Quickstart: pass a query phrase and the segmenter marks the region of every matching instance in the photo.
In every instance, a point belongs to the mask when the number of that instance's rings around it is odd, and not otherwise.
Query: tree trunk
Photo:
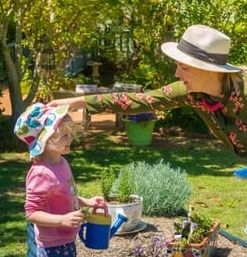
[[[6,43],[5,42],[1,42],[2,46],[2,52],[4,57],[6,68],[8,79],[9,84],[10,102],[11,100],[12,116],[13,121],[14,123],[19,116],[22,112],[23,112],[25,108],[24,104],[22,100],[22,96],[20,86],[20,81],[19,81],[17,72],[16,68],[12,59],[11,60],[10,52]]]

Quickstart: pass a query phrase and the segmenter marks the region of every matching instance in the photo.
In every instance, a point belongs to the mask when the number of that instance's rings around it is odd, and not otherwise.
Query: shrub
[[[116,176],[115,172],[113,170],[107,171],[108,170],[103,170],[101,174],[101,188],[104,198],[109,202],[113,200],[118,202],[121,203],[126,203],[131,201],[131,200],[130,196],[135,192],[134,185],[133,174],[132,174],[127,170],[123,168],[123,170],[122,168]]]
[[[127,172],[129,171],[124,169],[120,171],[118,176],[116,180],[114,182],[111,190],[113,194],[117,195],[118,200],[123,203],[129,202],[130,195],[133,194],[134,190],[134,182],[132,178],[131,173]]]
[[[188,132],[204,134],[209,134],[209,132],[208,128],[205,123],[192,107],[186,106],[182,107],[168,110],[165,111],[163,115],[164,117],[159,119],[156,123],[156,127],[158,127],[169,128],[173,126],[177,126],[182,127],[183,131]]]
[[[109,201],[110,199],[110,197],[111,189],[115,179],[116,179],[116,176],[113,170],[108,171],[107,169],[103,169],[101,173],[101,182],[100,184],[102,193],[106,201]]]
[[[187,174],[179,168],[173,169],[169,163],[165,163],[163,159],[154,164],[149,164],[144,161],[137,162],[133,162],[121,168],[117,175],[112,171],[103,170],[101,174],[101,189],[106,200],[109,200],[112,195],[116,196],[117,200],[123,203],[128,201],[130,195],[139,195],[144,199],[143,204],[143,214],[150,216],[174,216],[179,214],[184,210],[184,206],[191,194],[191,188],[187,180]]]
[[[27,151],[27,148],[25,144],[17,138],[13,131],[13,129],[12,120],[10,116],[1,115],[0,113],[0,152],[18,151]]]
[[[149,164],[144,161],[140,162],[135,162],[131,163],[124,168],[130,175],[134,182],[132,193],[143,197],[143,214],[150,216],[155,216],[153,215],[162,216],[174,216],[179,214],[184,207],[188,200],[192,192],[191,187],[187,180],[187,174],[179,168],[172,168],[169,163],[165,163],[163,159],[158,162],[153,164]]]

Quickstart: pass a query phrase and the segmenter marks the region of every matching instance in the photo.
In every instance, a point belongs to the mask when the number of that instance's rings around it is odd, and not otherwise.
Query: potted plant
[[[153,131],[155,126],[155,122],[157,121],[156,115],[153,113],[140,113],[142,114],[128,115],[124,115],[122,118],[123,123],[124,123],[127,135],[131,145],[134,146],[148,146],[151,144],[152,140]]]
[[[128,172],[134,182],[135,193],[142,196],[144,200],[143,205],[143,214],[147,216],[165,216],[169,217],[173,216],[182,215],[182,213],[186,213],[185,209],[187,204],[189,203],[189,199],[192,193],[192,189],[188,179],[187,172],[179,167],[174,167],[169,163],[164,161],[164,159],[160,159],[153,163],[150,163],[146,161],[142,161],[132,162],[124,167]]]
[[[173,248],[177,246],[181,252],[187,253],[188,254],[183,256],[188,256],[190,252],[199,257],[207,257],[213,256],[214,250],[215,252],[218,235],[218,231],[220,227],[220,223],[213,220],[203,215],[198,212],[197,213],[191,205],[190,209],[187,217],[180,218],[179,222],[174,222],[174,229],[175,231],[173,237],[168,244],[168,247]]]
[[[135,229],[140,226],[144,227],[141,221],[141,215],[144,214],[148,216],[174,216],[185,212],[184,207],[187,202],[192,190],[187,178],[187,173],[179,168],[173,168],[170,164],[165,162],[161,159],[155,163],[151,164],[144,161],[132,162],[121,168],[117,175],[113,170],[103,170],[101,174],[101,190],[105,198],[110,209],[119,210],[120,205],[132,207],[136,204],[138,206],[142,208],[134,211],[129,219],[129,223],[124,224],[126,228],[132,221],[133,224],[131,230]]]
[[[171,238],[156,236],[156,235],[151,238],[149,243],[144,242],[137,246],[136,247],[132,256],[139,257],[159,256],[194,257],[194,256],[201,257],[211,257],[215,253],[217,242],[218,235],[218,231],[220,227],[220,223],[212,220],[203,215],[198,213],[193,210],[193,212],[189,212],[188,216],[179,219],[178,221],[174,222],[174,233]]]
[[[118,213],[124,214],[128,219],[128,221],[122,224],[120,228],[118,229],[118,233],[123,233],[135,230],[138,226],[141,221],[142,212],[143,204],[143,198],[135,194],[135,190],[133,178],[131,174],[125,169],[123,169],[116,175],[113,170],[108,171],[104,170],[101,174],[101,189],[104,197],[107,203],[108,211],[112,218],[112,225],[117,218]]]

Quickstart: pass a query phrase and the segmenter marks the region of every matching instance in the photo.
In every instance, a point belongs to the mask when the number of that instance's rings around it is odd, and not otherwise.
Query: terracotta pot
[[[171,242],[170,247],[171,251],[175,253],[177,251],[181,252],[183,257],[213,257],[217,247],[218,231],[220,227],[220,223],[219,222],[215,222],[213,226],[208,233],[208,234],[200,243],[196,244],[192,244],[188,245],[189,246],[184,249],[182,249],[178,250],[178,246],[174,239],[171,240]]]

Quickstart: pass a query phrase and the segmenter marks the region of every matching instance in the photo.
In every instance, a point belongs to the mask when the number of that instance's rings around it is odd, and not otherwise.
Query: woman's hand
[[[69,105],[71,109],[81,108],[85,108],[86,106],[84,96],[79,96],[81,97],[74,97],[62,99],[55,99],[48,103],[47,102],[47,106],[55,107],[63,105]]]

